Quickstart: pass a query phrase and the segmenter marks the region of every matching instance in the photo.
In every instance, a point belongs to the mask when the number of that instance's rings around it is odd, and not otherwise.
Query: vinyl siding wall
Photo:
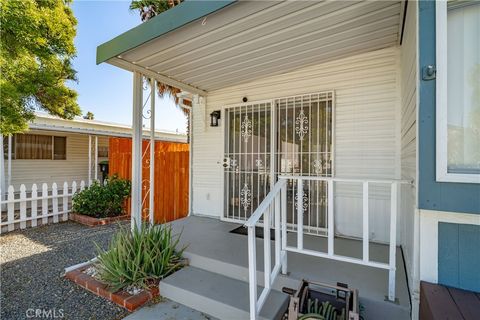
[[[412,281],[414,274],[414,238],[416,237],[415,228],[416,224],[417,190],[416,186],[417,166],[417,83],[417,7],[415,2],[408,4],[405,28],[402,45],[400,51],[401,75],[401,175],[402,179],[415,181],[414,186],[406,185],[402,186],[400,208],[404,214],[401,223],[402,246],[403,246],[409,280]],[[411,286],[413,289],[413,282]]]
[[[66,180],[69,184],[76,180],[78,184],[82,179],[87,183],[88,171],[88,135],[77,134],[73,133],[66,133],[50,131],[36,131],[32,130],[28,133],[47,135],[65,136],[67,147],[67,160],[18,160],[12,159],[12,184],[17,191],[21,184],[25,184],[27,189],[30,190],[33,183],[40,184],[47,183],[50,189],[52,183],[55,182],[61,186]],[[108,137],[104,137],[98,136],[99,145],[108,146]],[[7,170],[7,161],[5,161],[5,170]],[[97,176],[101,177],[100,169]],[[104,160],[104,158],[99,158],[99,161]]]
[[[336,177],[375,178],[400,178],[400,78],[399,71],[400,53],[398,48],[388,48],[372,52],[313,66],[296,71],[216,91],[210,92],[206,99],[206,107],[193,108],[193,213],[197,214],[221,217],[223,213],[223,170],[222,165],[224,138],[223,118],[219,127],[209,127],[209,114],[214,110],[222,109],[225,105],[241,103],[242,97],[246,96],[250,102],[280,97],[335,90],[335,173]],[[337,233],[357,236],[361,235],[361,186],[338,185],[337,189],[336,208]],[[371,239],[382,241],[388,240],[389,189],[378,186],[372,186],[370,221]]]

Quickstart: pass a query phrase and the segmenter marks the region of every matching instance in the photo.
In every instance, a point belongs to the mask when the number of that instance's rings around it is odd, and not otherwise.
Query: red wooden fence
[[[156,223],[161,223],[170,221],[184,217],[188,214],[189,184],[189,145],[184,143],[156,141],[155,146],[155,156],[154,211],[154,219]],[[110,138],[109,145],[109,175],[118,174],[119,177],[131,179],[131,165],[132,159],[131,152],[132,148],[131,139],[125,138]],[[142,162],[143,218],[148,220],[149,198],[149,169],[150,150],[148,141],[143,141],[142,151],[143,157]],[[130,200],[127,204],[127,211],[130,212]]]

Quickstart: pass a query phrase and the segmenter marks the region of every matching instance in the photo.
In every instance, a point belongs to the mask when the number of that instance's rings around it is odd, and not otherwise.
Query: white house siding
[[[83,180],[87,183],[88,171],[88,135],[81,134],[47,131],[37,131],[32,130],[28,133],[37,134],[63,136],[67,137],[67,160],[12,160],[12,184],[17,191],[21,184],[25,184],[29,191],[33,183],[41,184],[42,183],[47,183],[50,189],[52,183],[55,182],[59,185],[63,185],[66,180],[69,183]],[[108,145],[108,137],[99,136],[99,145]],[[98,171],[99,177],[101,176],[100,170]]]
[[[416,139],[417,131],[417,55],[417,4],[414,2],[408,4],[403,40],[400,53],[401,71],[401,109],[402,113],[401,122],[401,178],[416,181],[417,169],[417,143]],[[403,186],[401,189],[401,201],[400,205],[403,216],[401,223],[402,242],[411,289],[415,287],[412,282],[413,278],[417,277],[414,271],[414,251],[415,231],[418,226],[415,220],[417,216],[416,209],[417,201],[416,196],[417,192],[416,187],[416,183],[412,186]]]
[[[297,71],[270,77],[249,83],[211,92],[207,96],[206,108],[193,108],[193,213],[221,217],[223,213],[223,171],[221,163],[223,156],[223,121],[218,128],[208,126],[210,120],[204,121],[213,110],[221,109],[225,105],[241,103],[242,97],[246,96],[250,102],[260,100],[332,90],[335,90],[335,173],[336,177],[400,178],[400,104],[399,49],[393,47],[308,67]],[[336,211],[337,233],[357,236],[361,235],[361,187],[340,185],[337,188]],[[389,189],[372,186],[370,221],[373,239],[382,241],[388,239]]]

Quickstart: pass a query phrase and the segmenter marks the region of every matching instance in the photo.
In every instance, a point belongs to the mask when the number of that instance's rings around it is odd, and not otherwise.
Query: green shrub
[[[169,275],[183,267],[184,261],[182,258],[183,249],[176,251],[176,247],[180,238],[180,234],[174,236],[171,226],[167,225],[155,225],[143,224],[139,230],[136,226],[132,231],[121,226],[120,231],[115,234],[106,251],[101,249],[97,244],[98,258],[96,265],[98,273],[98,278],[116,291],[129,286],[146,287],[151,283]]]
[[[117,216],[123,214],[125,201],[130,194],[131,184],[129,180],[122,179],[115,175],[108,179],[107,183],[104,185],[96,181],[93,184],[82,191],[77,193],[73,197],[73,212],[99,218]]]

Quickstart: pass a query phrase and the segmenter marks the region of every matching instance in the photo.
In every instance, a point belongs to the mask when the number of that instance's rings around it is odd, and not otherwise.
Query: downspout
[[[4,201],[5,200],[6,188],[5,174],[4,155],[3,135],[1,133],[0,135],[0,149],[2,153],[0,159],[0,171],[1,175],[0,184],[0,201]],[[0,210],[4,210],[5,205],[3,203]]]

